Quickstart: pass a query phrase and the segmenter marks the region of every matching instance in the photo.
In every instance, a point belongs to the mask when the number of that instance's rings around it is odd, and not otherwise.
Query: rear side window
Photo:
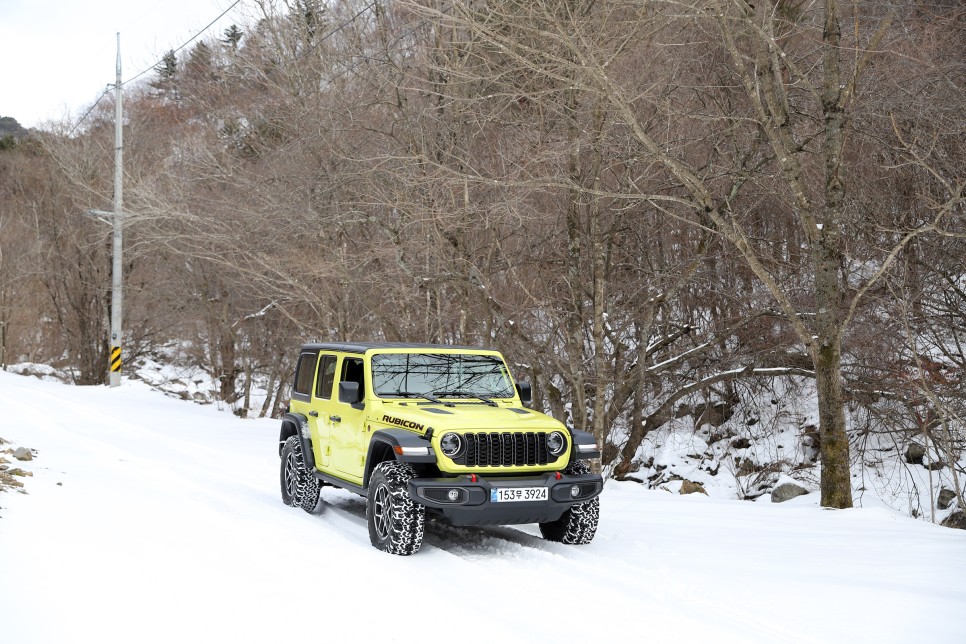
[[[336,368],[336,356],[326,355],[320,359],[319,364],[316,393],[316,398],[323,399],[330,399],[332,394]]]
[[[311,353],[302,353],[299,359],[296,374],[296,379],[294,389],[294,393],[298,394],[309,395],[311,392],[315,370],[315,359],[316,355]]]

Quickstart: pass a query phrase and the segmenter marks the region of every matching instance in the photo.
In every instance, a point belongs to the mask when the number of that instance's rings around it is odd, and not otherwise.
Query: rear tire
[[[282,500],[287,505],[299,507],[312,514],[319,514],[323,509],[323,504],[320,498],[320,481],[305,467],[301,444],[297,436],[287,437],[281,452],[280,483]]]
[[[565,511],[558,520],[539,524],[540,532],[546,540],[556,542],[573,545],[590,543],[595,535],[599,519],[599,497],[586,502],[575,504]],[[590,472],[590,468],[583,461],[576,461],[565,470],[565,474],[585,474]]]
[[[423,539],[425,526],[425,507],[413,501],[408,494],[408,481],[417,475],[409,464],[396,461],[384,461],[376,466],[369,480],[366,513],[371,543],[376,548],[391,554],[406,556],[413,554],[419,550]]]

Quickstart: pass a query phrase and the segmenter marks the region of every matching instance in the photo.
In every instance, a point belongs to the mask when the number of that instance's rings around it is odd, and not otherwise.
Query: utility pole
[[[116,81],[115,86],[115,157],[113,214],[112,218],[113,233],[112,284],[111,312],[110,387],[119,387],[121,380],[121,360],[123,335],[122,328],[122,308],[123,304],[122,283],[122,216],[123,124],[120,36],[118,31],[117,38]]]

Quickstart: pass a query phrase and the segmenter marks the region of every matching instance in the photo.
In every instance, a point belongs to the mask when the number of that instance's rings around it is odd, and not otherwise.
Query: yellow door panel
[[[361,357],[344,357],[338,367],[339,377],[336,382],[330,416],[331,425],[332,465],[342,476],[354,482],[361,483],[364,469],[364,461],[367,437],[364,431],[365,412],[365,390],[364,363]],[[355,404],[343,403],[338,400],[338,384],[342,382],[358,382],[364,401]]]
[[[315,413],[314,417],[308,414],[314,455],[317,465],[324,468],[330,466],[330,458],[331,450],[330,445],[332,424],[329,418],[332,403],[331,398],[334,387],[335,371],[338,359],[337,355],[324,353],[320,355],[310,411]]]

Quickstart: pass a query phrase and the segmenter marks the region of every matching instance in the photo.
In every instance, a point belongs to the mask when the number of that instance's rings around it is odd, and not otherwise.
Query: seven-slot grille
[[[545,465],[550,460],[547,447],[547,434],[532,432],[480,432],[462,434],[466,444],[462,452],[453,459],[455,463],[466,466],[502,466]]]

